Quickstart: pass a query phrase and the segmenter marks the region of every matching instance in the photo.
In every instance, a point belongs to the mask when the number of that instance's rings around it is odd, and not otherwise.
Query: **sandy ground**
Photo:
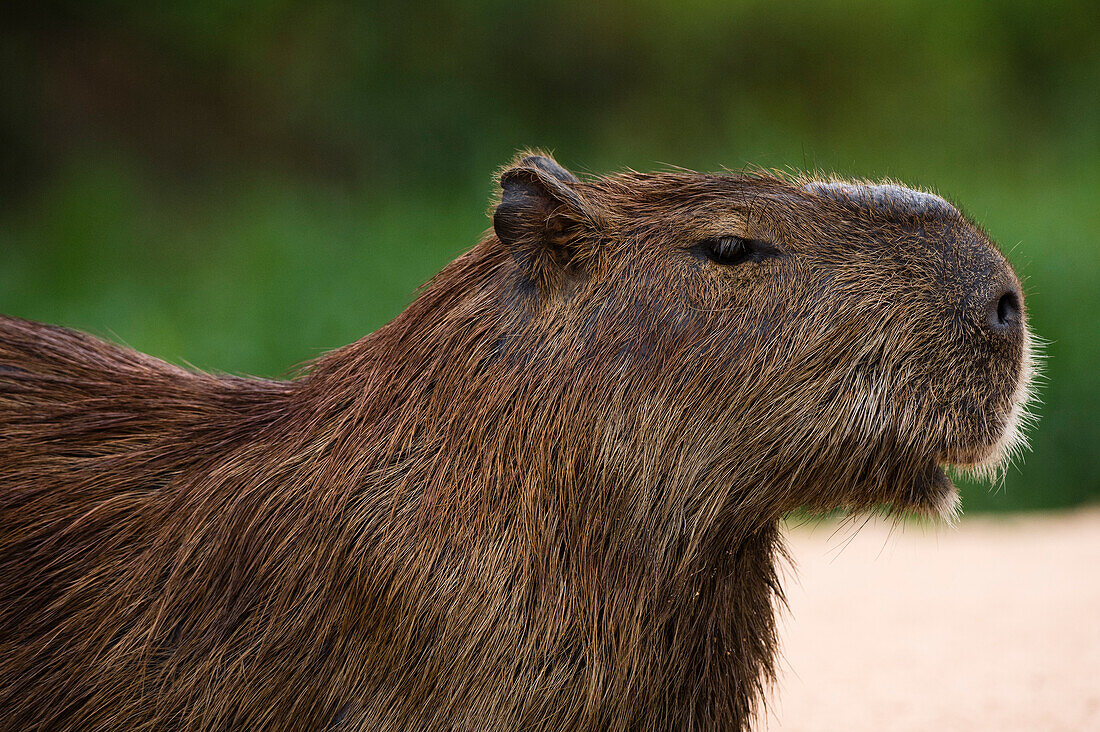
[[[771,730],[938,730],[1028,730],[1100,730],[1100,509],[1072,513],[965,519],[955,528],[871,522],[862,527],[836,523],[791,528],[787,535],[797,569],[787,573],[785,585],[790,608],[781,621],[783,660],[778,684],[771,695],[766,722],[756,727]]]

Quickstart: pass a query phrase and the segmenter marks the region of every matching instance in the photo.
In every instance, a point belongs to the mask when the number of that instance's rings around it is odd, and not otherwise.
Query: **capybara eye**
[[[705,240],[699,245],[709,259],[718,264],[726,266],[733,266],[749,261],[759,261],[770,256],[774,256],[779,253],[773,246],[763,241],[734,236],[723,236]]]

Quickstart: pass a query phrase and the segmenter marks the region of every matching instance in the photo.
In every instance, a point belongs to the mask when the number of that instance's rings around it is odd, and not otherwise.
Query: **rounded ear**
[[[543,288],[551,288],[561,282],[568,274],[577,272],[591,255],[599,229],[597,211],[575,190],[578,179],[547,156],[528,154],[500,174],[501,199],[493,214],[493,226],[498,239],[511,250],[533,279]]]

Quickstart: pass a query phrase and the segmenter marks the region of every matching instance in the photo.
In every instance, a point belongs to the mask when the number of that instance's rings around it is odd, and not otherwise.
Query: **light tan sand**
[[[791,528],[788,534],[797,569],[786,573],[785,587],[791,610],[781,618],[783,658],[779,683],[771,695],[766,722],[756,726],[768,730],[1007,731],[1069,730],[1100,731],[1100,509],[1072,513],[964,519],[958,529],[870,522],[856,533],[856,526],[831,524]]]

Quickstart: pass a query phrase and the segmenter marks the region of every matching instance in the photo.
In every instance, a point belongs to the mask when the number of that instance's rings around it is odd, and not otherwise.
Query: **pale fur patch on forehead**
[[[891,183],[877,184],[863,184],[840,181],[826,182],[815,181],[804,185],[805,191],[843,202],[849,202],[868,208],[883,209],[907,215],[919,216],[933,214],[937,215],[958,216],[959,212],[954,206],[939,196],[934,194],[915,190]]]

